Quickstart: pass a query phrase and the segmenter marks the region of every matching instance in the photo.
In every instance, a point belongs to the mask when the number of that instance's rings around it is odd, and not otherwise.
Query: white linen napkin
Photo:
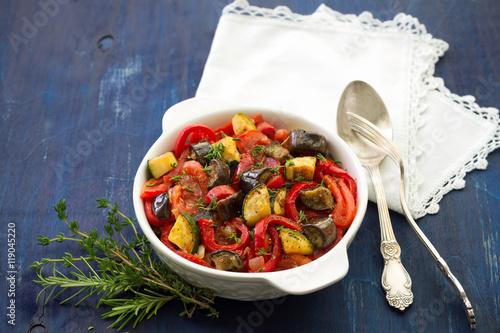
[[[243,105],[272,108],[292,113],[306,114],[327,130],[336,130],[336,115],[338,102],[345,87],[353,80],[362,80],[373,86],[381,96],[389,111],[393,125],[393,139],[403,156],[406,170],[408,206],[414,218],[438,212],[440,199],[451,190],[464,187],[464,173],[476,168],[484,169],[487,165],[486,158],[489,152],[500,146],[500,122],[497,109],[481,108],[474,103],[474,98],[456,96],[444,87],[442,80],[433,77],[434,65],[447,49],[448,45],[443,41],[433,38],[416,18],[403,14],[396,15],[393,20],[384,22],[374,19],[371,13],[365,12],[359,15],[343,15],[322,4],[312,15],[298,15],[283,6],[272,9],[250,6],[246,0],[237,0],[224,8],[196,96],[209,96],[223,99]],[[389,208],[401,212],[399,197],[399,168],[387,158],[380,166]],[[376,200],[370,183],[370,200]]]

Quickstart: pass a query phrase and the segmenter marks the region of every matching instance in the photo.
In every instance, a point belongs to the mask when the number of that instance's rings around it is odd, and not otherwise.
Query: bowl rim
[[[145,154],[138,168],[134,178],[133,193],[133,203],[137,220],[142,231],[152,245],[155,251],[160,251],[164,256],[187,269],[197,271],[201,274],[211,276],[222,280],[257,281],[261,280],[271,284],[275,284],[276,278],[314,263],[321,264],[335,255],[347,255],[347,249],[354,238],[362,222],[367,207],[368,193],[365,177],[360,163],[353,151],[332,129],[328,129],[322,124],[314,123],[302,115],[287,113],[285,111],[268,108],[240,105],[213,98],[204,98],[196,97],[175,104],[166,111],[162,120],[162,133]],[[323,133],[327,133],[327,137],[334,138],[335,146],[340,145],[344,153],[348,155],[350,163],[355,166],[357,173],[355,180],[358,188],[357,207],[356,216],[350,228],[336,246],[323,256],[306,265],[282,271],[272,272],[262,272],[256,274],[237,272],[228,272],[202,266],[191,262],[179,256],[166,247],[156,235],[145,217],[143,200],[139,196],[143,184],[142,177],[147,170],[147,160],[155,156],[155,152],[162,143],[167,140],[168,134],[173,135],[173,130],[180,131],[183,127],[193,123],[194,119],[216,118],[226,114],[235,114],[239,112],[250,114],[276,114],[305,122],[307,128],[311,127]],[[346,267],[345,272],[340,278],[329,283],[332,284],[341,279],[347,274],[348,267]],[[208,109],[209,114],[192,118],[201,112],[207,112]],[[307,292],[311,292],[320,289],[326,286],[319,286]],[[225,121],[219,122],[219,126],[223,125]]]

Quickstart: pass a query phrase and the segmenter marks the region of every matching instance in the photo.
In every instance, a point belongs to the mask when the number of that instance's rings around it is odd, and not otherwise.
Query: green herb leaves
[[[98,201],[98,207],[108,209],[107,222],[104,226],[106,234],[99,236],[96,228],[86,233],[81,232],[78,221],[68,222],[66,211],[66,201],[60,200],[54,207],[59,219],[63,221],[71,232],[68,236],[61,232],[54,238],[42,236],[38,237],[38,244],[45,246],[55,242],[77,242],[83,250],[87,252],[86,256],[75,257],[69,252],[57,259],[44,258],[34,262],[30,269],[36,269],[38,280],[33,281],[43,287],[37,298],[46,290],[51,290],[46,300],[68,294],[69,290],[74,290],[70,296],[63,299],[61,304],[77,298],[76,306],[93,295],[101,296],[97,305],[107,305],[112,307],[110,311],[102,315],[104,319],[113,317],[117,318],[108,328],[122,329],[133,318],[133,328],[144,319],[149,319],[166,303],[174,299],[180,300],[184,306],[184,311],[180,314],[191,317],[197,308],[208,310],[208,316],[218,317],[218,313],[212,306],[215,295],[211,290],[192,287],[186,282],[154,257],[152,248],[145,236],[138,233],[134,224],[135,220],[126,216],[118,210],[117,204],[112,205],[103,198]],[[43,274],[43,268],[50,263],[54,264],[50,275]],[[132,233],[132,237],[128,239],[124,236]],[[60,263],[65,268],[57,267]],[[132,294],[123,294],[128,291]]]

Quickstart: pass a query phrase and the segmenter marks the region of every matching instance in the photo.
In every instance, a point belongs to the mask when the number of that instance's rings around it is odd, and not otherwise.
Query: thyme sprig
[[[211,290],[193,287],[154,257],[152,247],[145,236],[137,232],[133,219],[120,212],[117,204],[111,205],[105,198],[98,199],[98,207],[108,209],[107,222],[104,226],[106,234],[99,237],[97,230],[93,229],[88,232],[81,232],[78,221],[68,221],[65,200],[60,200],[54,207],[60,220],[64,221],[72,234],[68,236],[61,232],[54,239],[39,235],[38,245],[48,245],[54,242],[76,242],[88,255],[75,257],[69,252],[57,259],[43,258],[40,262],[35,261],[30,268],[35,269],[38,280],[33,281],[43,287],[37,298],[37,303],[43,292],[51,290],[45,302],[52,298],[57,298],[67,291],[72,291],[71,295],[60,302],[62,304],[77,298],[76,306],[93,295],[101,296],[96,306],[104,305],[111,306],[111,310],[102,315],[102,319],[117,318],[108,328],[122,329],[129,321],[135,318],[133,328],[144,319],[148,319],[157,313],[160,308],[170,301],[176,299],[182,302],[185,310],[179,315],[191,317],[198,308],[208,311],[207,316],[217,317],[218,313],[212,306],[215,295]],[[133,236],[128,241],[123,232],[124,228],[133,229]],[[43,269],[47,264],[52,264],[51,275],[44,274]],[[71,271],[65,275],[59,264]],[[77,266],[78,261],[82,263],[82,268]]]

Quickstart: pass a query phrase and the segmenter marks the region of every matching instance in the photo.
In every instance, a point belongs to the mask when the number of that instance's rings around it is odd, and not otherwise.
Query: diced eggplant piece
[[[238,216],[241,215],[242,208],[244,196],[242,192],[243,191],[239,191],[226,198],[221,200],[217,202],[217,212],[221,221],[226,221]]]
[[[158,220],[166,220],[170,219],[171,215],[171,209],[170,200],[168,195],[166,192],[159,195],[158,195],[152,203],[152,208],[154,213]]]
[[[299,193],[300,198],[306,207],[315,210],[332,210],[335,206],[335,202],[332,194],[328,188],[321,186],[315,188],[310,190],[304,190]]]
[[[233,271],[235,272],[243,270],[243,265],[242,261],[240,257],[236,252],[230,250],[223,249],[214,251],[210,255],[210,259],[215,263],[216,269],[226,271]]]
[[[295,156],[306,154],[316,154],[320,153],[325,156],[327,151],[327,143],[326,138],[322,135],[316,132],[298,129],[290,132],[289,137],[289,144],[288,149],[290,153]]]
[[[230,179],[233,179],[234,174],[239,164],[239,161],[234,160],[228,163],[228,164],[230,171]]]
[[[264,154],[268,157],[274,158],[280,162],[280,164],[284,164],[284,163],[292,158],[290,154],[288,149],[284,148],[278,141],[274,141],[264,149]]]
[[[241,174],[240,181],[240,187],[244,194],[250,192],[254,188],[259,185],[266,183],[268,179],[272,174],[271,168],[265,167],[257,167],[248,169]]]
[[[211,210],[205,209],[200,209],[199,211],[193,214],[192,213],[192,218],[197,222],[202,218],[208,220],[213,218],[213,214]]]
[[[207,188],[209,190],[217,186],[229,184],[230,178],[230,170],[228,165],[224,162],[218,159],[212,159],[208,167],[210,170],[207,175],[208,177],[208,184]]]
[[[302,231],[311,242],[314,245],[315,249],[320,249],[326,247],[336,240],[337,236],[337,229],[335,223],[331,217],[319,217],[308,220],[308,224],[304,225]]]
[[[209,162],[205,157],[210,151],[213,147],[212,146],[209,142],[205,141],[201,141],[197,143],[190,145],[189,150],[187,157],[188,160],[195,160],[199,162],[202,166],[206,166]]]

